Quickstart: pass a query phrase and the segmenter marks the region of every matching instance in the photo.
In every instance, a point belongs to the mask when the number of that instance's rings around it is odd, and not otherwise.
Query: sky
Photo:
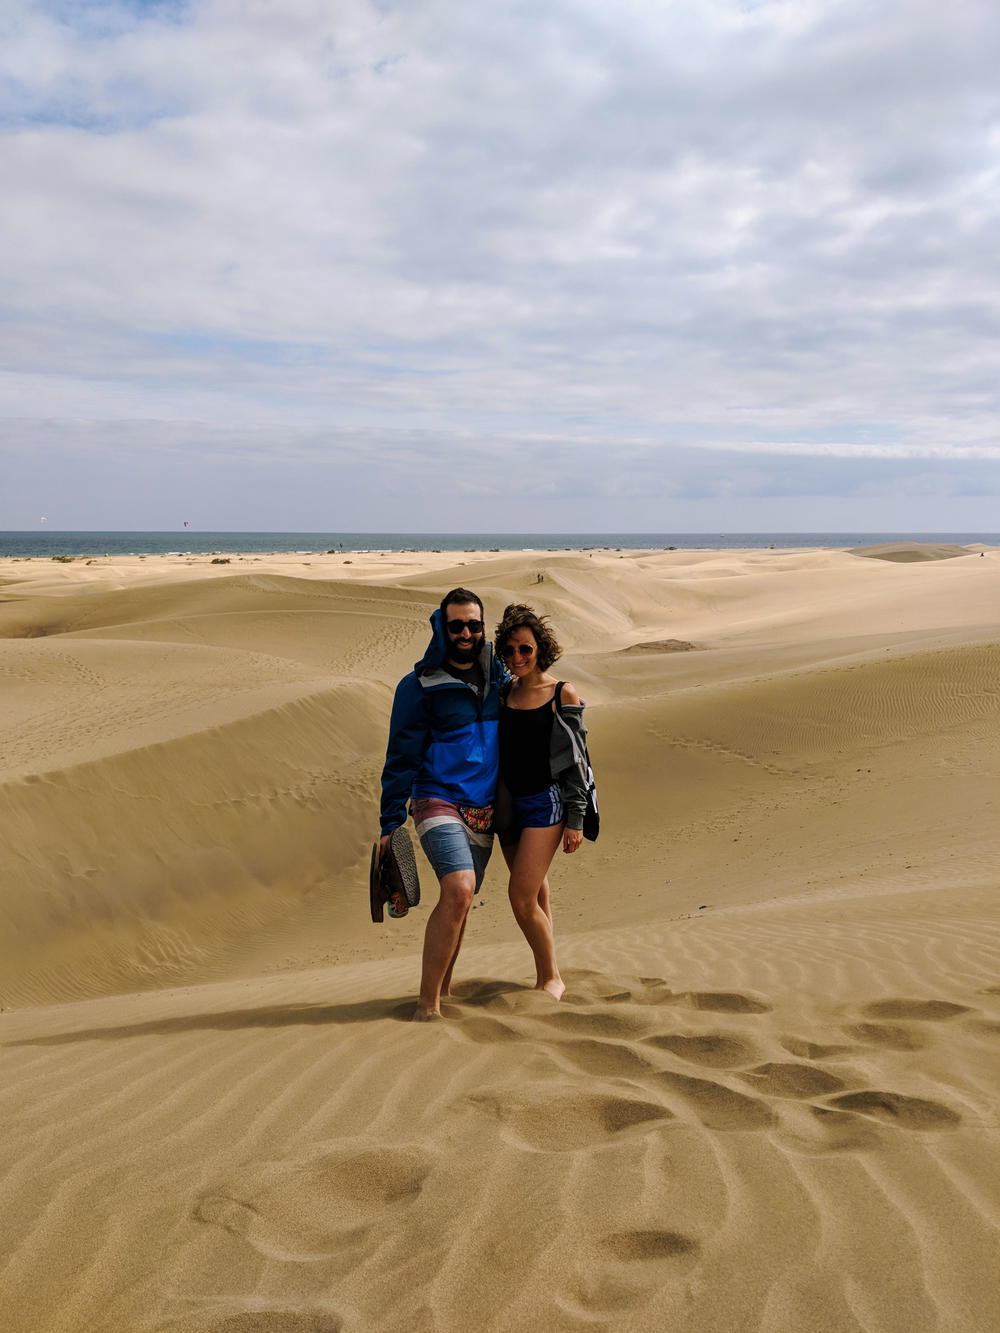
[[[335,0],[3,0],[0,36],[0,528],[168,529],[446,532],[1000,531],[1000,5],[986,0],[531,0]]]

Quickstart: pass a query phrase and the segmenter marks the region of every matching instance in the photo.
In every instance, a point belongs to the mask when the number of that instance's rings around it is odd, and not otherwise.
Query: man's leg
[[[475,878],[475,892],[479,893],[493,848],[493,834],[469,837],[469,847],[473,863]],[[442,982],[441,995],[446,998],[450,993],[453,970],[460,950],[468,920],[468,914],[466,914],[454,952]]]
[[[474,896],[476,877],[475,870],[467,869],[447,873],[440,878],[440,897],[428,919],[424,937],[422,971],[420,993],[414,1019],[422,1022],[440,1016],[440,1000],[446,977],[450,983],[451,972],[461,944],[466,919]]]
[[[468,920],[468,912],[460,929],[459,938],[441,984],[441,997],[446,998],[450,996],[454,967],[461,949]]]

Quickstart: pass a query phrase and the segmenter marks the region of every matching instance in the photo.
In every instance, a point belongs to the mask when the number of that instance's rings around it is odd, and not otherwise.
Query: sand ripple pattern
[[[140,1021],[57,1030],[8,1042],[3,1054],[32,1092],[40,1116],[31,1126],[7,1124],[2,1205],[19,1219],[26,1239],[1,1274],[12,1333],[128,1329],[137,1333],[365,1333],[369,1330],[702,1329],[910,1329],[941,1327],[940,1309],[991,1300],[1000,1175],[981,1154],[1000,1107],[998,1095],[952,1077],[938,1084],[913,1069],[909,1046],[881,1029],[920,1034],[924,1055],[999,1050],[1000,996],[987,987],[974,994],[873,998],[788,1027],[786,1009],[762,991],[673,990],[664,979],[577,970],[562,1005],[520,986],[484,978],[460,984],[442,1023],[414,1029],[403,998],[305,1000],[284,977],[271,1005],[179,1011],[180,993],[164,995]],[[68,1269],[39,1271],[45,1252],[86,1206],[95,1222]],[[142,1281],[125,1282],[116,1263],[125,1254]],[[209,1000],[216,988],[188,992],[187,1005]],[[730,1261],[750,1246],[753,1265]]]

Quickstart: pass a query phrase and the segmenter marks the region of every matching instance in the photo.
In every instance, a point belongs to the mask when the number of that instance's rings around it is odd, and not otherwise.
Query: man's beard
[[[475,661],[478,657],[483,639],[473,637],[466,645],[460,641],[452,640],[449,647],[449,657],[455,662],[462,665]]]

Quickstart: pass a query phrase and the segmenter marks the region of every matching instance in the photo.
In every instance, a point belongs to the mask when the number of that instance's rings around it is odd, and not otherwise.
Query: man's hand
[[[386,834],[379,837],[379,848],[378,863],[380,866],[384,857],[389,841],[390,835]]]
[[[583,838],[582,830],[567,828],[564,829],[563,844],[563,850],[565,854],[570,854],[576,851],[581,845]]]

